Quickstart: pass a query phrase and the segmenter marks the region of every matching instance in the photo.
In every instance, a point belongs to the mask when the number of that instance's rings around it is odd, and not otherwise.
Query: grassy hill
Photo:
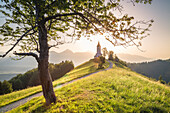
[[[167,83],[170,82],[170,59],[166,59],[168,60],[156,60],[151,62],[135,63],[129,63],[128,65],[132,70],[137,72],[138,73],[145,75],[145,76],[153,78],[158,80],[160,75],[161,75],[163,80],[167,82]]]
[[[97,71],[97,69],[96,64],[92,61],[94,60],[89,60],[91,61],[86,62],[72,70],[72,71],[68,73],[63,77],[57,80],[53,81],[53,85],[54,87],[60,84],[62,84],[70,81],[83,76],[93,72]],[[15,91],[11,93],[4,95],[0,95],[0,107],[4,106],[19,100],[32,95],[42,91],[42,90],[41,86],[35,86],[37,87],[32,87],[18,91]],[[110,65],[109,64],[107,61],[104,65],[105,69],[106,68]]]
[[[43,96],[35,98],[21,106],[9,112],[15,113],[18,112],[50,112],[48,113],[55,112],[117,112],[121,113],[128,112],[141,112],[166,113],[170,112],[170,88],[157,82],[149,80],[148,78],[142,75],[138,74],[123,66],[119,64],[113,66],[113,68],[109,70],[100,72],[80,80],[67,85],[59,89],[55,90],[57,98],[57,103],[47,107],[44,104],[44,100]],[[79,65],[74,71],[67,75],[67,76],[71,77],[72,75],[76,76],[81,71],[77,71],[83,67]],[[83,70],[92,70],[88,67],[84,67]]]

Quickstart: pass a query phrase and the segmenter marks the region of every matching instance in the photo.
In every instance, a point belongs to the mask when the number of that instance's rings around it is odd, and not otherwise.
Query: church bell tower
[[[95,56],[93,57],[95,58],[101,56],[102,56],[101,51],[101,47],[99,41],[97,47],[97,52]]]

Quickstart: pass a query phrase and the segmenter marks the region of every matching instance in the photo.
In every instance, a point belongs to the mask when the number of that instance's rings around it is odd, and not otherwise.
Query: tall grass
[[[57,96],[57,103],[47,107],[44,104],[44,100],[42,96],[35,98],[23,105],[9,112],[17,113],[15,112],[47,112],[51,113],[52,112],[86,112],[116,112],[121,113],[134,112],[141,113],[139,112],[156,113],[166,113],[170,112],[170,88],[161,84],[157,82],[151,81],[149,79],[142,76],[125,68],[122,68],[114,66],[114,68],[106,71],[103,71],[88,77],[75,82],[56,90],[55,92]]]
[[[93,72],[97,71],[97,67],[96,67],[94,62],[92,61],[94,60],[89,60],[91,61],[86,62],[79,66],[75,68],[75,69],[68,73],[63,77],[57,80],[53,81],[53,85],[54,87],[58,85],[62,84],[75,79],[86,75]],[[42,90],[41,86],[35,86],[37,87],[32,87],[18,91],[13,92],[9,94],[3,95],[0,96],[0,107],[1,107],[14,102],[27,97],[42,91]],[[104,65],[105,69],[106,68],[110,65],[109,64],[107,61]]]

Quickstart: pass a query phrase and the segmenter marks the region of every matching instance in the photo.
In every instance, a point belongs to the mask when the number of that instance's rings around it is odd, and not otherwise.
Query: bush
[[[119,62],[119,58],[115,55],[115,59],[113,59],[117,62]]]
[[[26,88],[32,86],[36,86],[41,84],[39,78],[38,73],[38,69],[36,68],[34,69],[33,69],[23,74],[20,74],[15,77],[14,77],[10,80],[8,81],[11,83],[14,90],[18,90]],[[74,67],[73,63],[71,62],[73,61],[62,61],[61,63],[57,64],[49,64],[49,69],[51,76],[52,80],[55,80],[63,76],[68,72],[72,70]]]
[[[0,80],[0,95],[3,94],[2,89],[2,82]]]
[[[127,63],[126,62],[119,59],[119,62],[123,65],[127,67]]]
[[[101,56],[100,57],[96,57],[94,60],[95,63],[98,63],[98,69],[100,69],[104,68],[103,65],[105,62],[105,57]]]
[[[170,82],[168,82],[169,87],[170,86]]]
[[[108,60],[112,60],[113,61],[114,60],[113,55],[113,51],[109,51]]]
[[[12,86],[8,81],[4,80],[3,82],[0,82],[0,92],[1,96],[2,94],[6,94],[12,92],[13,91]]]
[[[160,80],[160,83],[165,84],[167,83],[163,80]]]
[[[23,89],[24,88],[23,83],[25,82],[23,82],[19,79],[17,79],[13,82],[12,87],[13,89],[18,90]]]

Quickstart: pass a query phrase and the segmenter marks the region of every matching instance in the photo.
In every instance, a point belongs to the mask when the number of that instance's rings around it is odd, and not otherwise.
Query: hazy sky
[[[55,49],[55,51],[62,51],[66,49],[69,49],[76,52],[83,51],[88,51],[95,52],[96,50],[96,46],[99,39],[100,42],[102,47],[106,47],[111,50],[114,50],[116,54],[117,53],[125,53],[139,55],[151,58],[157,58],[155,59],[161,58],[163,59],[170,58],[170,5],[170,0],[153,0],[152,4],[151,5],[147,4],[148,5],[140,4],[136,4],[136,6],[134,6],[130,3],[124,5],[124,9],[123,13],[126,13],[130,15],[130,16],[134,16],[136,20],[147,20],[154,19],[154,22],[152,27],[151,28],[150,36],[142,40],[142,44],[141,49],[145,51],[146,52],[142,52],[140,51],[134,46],[126,48],[126,49],[122,47],[115,47],[109,43],[109,42],[102,39],[102,36],[90,37],[94,40],[91,42],[83,38],[79,41],[76,41],[76,43],[68,44],[62,46],[61,45],[59,49]]]
[[[107,41],[103,39],[100,35],[92,37],[93,41],[90,41],[83,38],[82,39],[77,41],[70,44],[65,44],[61,46],[60,45],[58,49],[53,49],[54,51],[59,52],[66,50],[64,49],[69,49],[75,52],[80,52],[84,51],[95,52],[98,41],[100,41],[102,47],[106,47],[110,50],[112,50],[116,53],[126,53],[130,54],[139,55],[151,58],[156,58],[156,59],[160,58],[165,59],[170,58],[170,10],[170,0],[153,0],[151,5],[147,4],[148,5],[140,4],[136,4],[136,6],[134,6],[130,3],[126,3],[124,6],[124,10],[122,13],[130,15],[130,16],[134,16],[136,20],[148,20],[153,19],[154,21],[153,25],[151,28],[152,31],[150,33],[151,35],[143,40],[142,43],[141,49],[145,51],[146,52],[142,52],[138,50],[135,46],[126,48],[126,49],[122,47],[115,47]],[[0,25],[2,25],[2,18],[0,18]],[[4,49],[0,48],[1,49],[0,51],[4,51]]]

